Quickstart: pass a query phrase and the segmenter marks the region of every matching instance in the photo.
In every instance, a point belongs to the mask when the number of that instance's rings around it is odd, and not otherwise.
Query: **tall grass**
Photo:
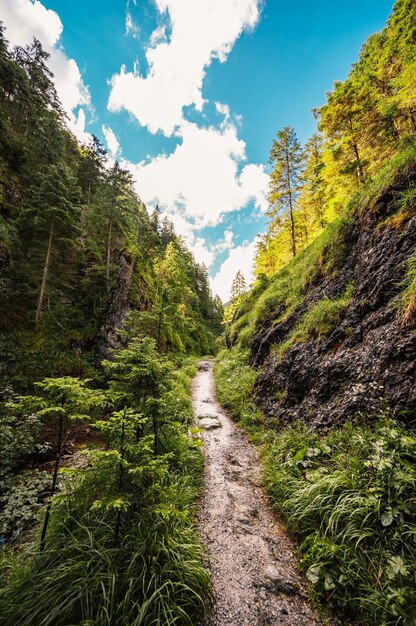
[[[280,357],[295,343],[307,341],[311,339],[319,339],[323,335],[329,334],[333,330],[334,330],[343,317],[348,306],[351,303],[354,291],[354,285],[350,284],[343,295],[338,298],[330,298],[326,296],[311,306],[311,307],[300,319],[293,330],[283,342],[273,347],[274,352]]]
[[[247,350],[257,327],[272,317],[275,310],[283,306],[282,318],[288,316],[303,299],[307,290],[320,276],[334,272],[341,266],[347,251],[345,236],[350,226],[350,221],[347,215],[339,217],[333,222],[311,243],[309,247],[303,250],[283,269],[269,279],[261,279],[245,297],[235,313],[234,318],[228,329],[229,343],[237,345],[243,351]]]
[[[0,596],[0,622],[6,624],[17,623],[21,626],[55,626],[67,624],[89,624],[96,626],[130,626],[161,624],[193,624],[195,615],[201,611],[209,594],[209,576],[202,564],[202,551],[197,539],[191,515],[195,493],[193,484],[181,474],[167,477],[165,484],[157,485],[164,495],[151,506],[147,503],[143,510],[129,514],[123,521],[121,546],[114,547],[114,517],[102,512],[88,513],[81,518],[71,516],[57,526],[43,554],[34,551],[27,555],[21,568],[3,561],[3,570],[9,568],[9,583]]]
[[[309,432],[303,426],[294,426],[277,433],[270,433],[264,450],[265,466],[265,481],[274,506],[283,514],[293,532],[301,538],[302,565],[315,590],[351,617],[360,618],[364,624],[379,626],[402,624],[411,625],[416,621],[416,588],[414,574],[416,567],[416,437],[385,416],[371,425],[348,424],[324,436]]]
[[[258,435],[262,417],[260,412],[256,409],[252,403],[252,392],[257,373],[248,364],[248,354],[240,353],[235,350],[231,352],[224,350],[217,355],[217,357],[214,368],[215,384],[216,394],[221,404],[253,435]]]

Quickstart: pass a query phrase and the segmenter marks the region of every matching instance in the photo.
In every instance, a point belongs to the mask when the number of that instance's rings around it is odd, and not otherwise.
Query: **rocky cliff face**
[[[269,418],[277,418],[285,423],[299,420],[311,426],[322,428],[338,423],[357,413],[373,413],[388,406],[395,411],[405,411],[414,418],[416,411],[416,330],[405,325],[397,305],[409,259],[414,257],[416,249],[416,208],[413,206],[400,226],[388,225],[388,218],[398,211],[397,196],[410,185],[407,179],[383,194],[372,211],[366,211],[363,217],[352,220],[344,239],[346,253],[342,267],[336,275],[320,277],[309,289],[303,302],[285,318],[285,306],[281,304],[257,330],[251,346],[251,363],[261,369],[255,388],[255,401]],[[296,343],[279,357],[270,348],[286,340],[300,318],[315,303],[324,297],[339,298],[351,282],[355,286],[353,298],[335,329],[328,335],[303,343]]]
[[[100,330],[100,335],[97,344],[98,351],[101,357],[106,358],[111,348],[118,348],[122,346],[122,340],[117,330],[123,328],[123,324],[130,310],[130,291],[133,275],[133,261],[124,254],[120,254],[117,285],[112,294],[105,320]]]

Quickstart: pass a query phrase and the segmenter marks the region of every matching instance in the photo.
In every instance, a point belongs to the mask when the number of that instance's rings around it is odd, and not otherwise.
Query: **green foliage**
[[[5,485],[3,482],[3,494],[0,498],[1,511],[0,512],[0,534],[9,541],[15,539],[21,532],[26,530],[37,522],[44,498],[47,493],[50,486],[50,476],[49,472],[39,470],[35,469],[22,472],[8,481],[7,486],[7,493],[5,493]]]
[[[18,393],[29,391],[33,382],[44,377],[87,376],[98,363],[94,350],[100,337],[106,350],[107,334],[110,319],[116,318],[118,324],[124,325],[123,315],[113,311],[133,309],[139,313],[141,327],[136,330],[154,337],[164,352],[191,351],[196,354],[212,352],[215,335],[221,331],[222,306],[212,297],[206,268],[195,261],[167,218],[154,220],[135,193],[131,175],[117,163],[108,168],[106,153],[96,136],[86,145],[79,145],[65,126],[65,121],[47,64],[48,57],[37,40],[29,46],[10,51],[1,25],[0,42],[0,252],[2,260],[2,273],[0,281],[0,351],[9,365],[4,374]]]
[[[277,137],[273,142],[269,162],[274,166],[270,178],[270,189],[268,198],[270,205],[269,214],[270,218],[269,231],[266,238],[280,237],[285,230],[289,231],[290,248],[292,255],[296,255],[298,239],[300,234],[295,214],[300,188],[302,153],[301,148],[294,129],[289,127],[285,127],[277,133]],[[267,245],[267,238],[265,244]]]
[[[237,351],[238,350],[228,351],[224,350],[218,354],[214,369],[216,394],[221,404],[255,436],[261,423],[261,414],[252,403],[252,394],[253,388],[257,374],[248,364],[248,355]]]
[[[108,394],[89,389],[84,381],[48,379],[38,386],[45,396],[22,398],[17,405],[20,412],[34,405],[44,418],[64,411],[73,418],[81,403],[102,414],[95,424],[107,442],[107,449],[90,451],[87,468],[66,470],[64,487],[50,500],[50,519],[46,544],[40,551],[33,546],[15,554],[5,551],[1,561],[0,621],[7,623],[13,618],[20,624],[92,624],[99,626],[133,624],[193,624],[195,613],[200,613],[210,596],[209,576],[202,562],[202,549],[198,540],[194,523],[194,505],[201,486],[202,462],[198,440],[188,439],[187,432],[191,414],[190,385],[196,365],[189,359],[183,361],[181,369],[175,371],[156,350],[154,340],[142,337],[133,340],[104,364],[108,377]]]
[[[271,278],[267,279],[260,277],[251,290],[244,297],[235,311],[232,323],[228,326],[227,333],[229,344],[237,343],[241,348],[243,342],[247,343],[250,337],[255,333],[256,327],[266,321],[278,321],[274,317],[274,312],[282,306],[284,312],[280,315],[288,315],[302,300],[307,290],[321,275],[335,272],[342,264],[346,253],[345,236],[349,229],[351,223],[349,217],[341,216],[327,227],[307,248],[303,250],[281,270]],[[240,334],[244,328],[244,335]]]
[[[341,319],[352,299],[354,291],[354,285],[351,284],[340,298],[336,299],[325,297],[314,305],[303,317],[300,330],[305,338],[319,338],[322,334],[327,334],[334,329]]]
[[[41,427],[41,421],[37,415],[33,414],[25,414],[20,417],[13,415],[10,410],[6,410],[4,415],[0,413],[0,494],[8,488],[8,481],[26,458],[31,455],[41,453],[49,449],[46,443],[39,444],[38,439]]]
[[[42,554],[33,553],[17,571],[14,564],[3,561],[4,576],[9,576],[9,584],[1,593],[0,617],[7,623],[13,619],[23,626],[38,623],[48,625],[89,623],[99,626],[117,626],[146,624],[194,624],[193,616],[208,594],[209,584],[207,572],[202,565],[202,554],[192,522],[192,504],[195,497],[195,487],[187,475],[169,471],[160,483],[160,471],[155,480],[147,475],[148,488],[140,491],[141,498],[140,509],[131,505],[124,514],[121,529],[122,536],[119,547],[114,547],[114,506],[95,506],[81,518],[69,517],[58,525],[57,520],[47,548]],[[195,466],[190,465],[187,471],[195,470]],[[188,463],[193,461],[188,453]]]
[[[355,210],[362,215],[366,212],[375,210],[379,199],[390,189],[393,188],[397,179],[405,180],[414,170],[416,159],[416,144],[413,142],[406,142],[397,153],[392,156],[377,172],[377,173],[353,194],[350,203],[350,209]],[[398,198],[399,212],[406,211],[409,200],[405,198],[409,191]]]
[[[276,352],[280,357],[288,349],[296,343],[303,342],[313,339],[319,340],[320,337],[329,333],[337,327],[352,299],[354,291],[354,285],[350,284],[343,295],[339,298],[333,299],[326,297],[312,305],[310,309],[304,314],[288,337],[283,343],[273,346]]]
[[[301,150],[293,130],[287,127],[280,130],[272,148],[271,159],[274,167],[270,177],[270,220],[268,231],[260,240],[256,257],[256,274],[271,276],[287,264],[292,254],[308,246],[319,234],[325,226],[346,210],[349,200],[355,193],[362,212],[372,210],[385,189],[390,187],[389,170],[393,177],[400,168],[400,159],[405,167],[410,163],[416,136],[416,122],[414,101],[416,66],[416,41],[414,27],[416,16],[415,4],[410,0],[398,0],[384,30],[371,36],[362,48],[359,59],[344,82],[336,81],[325,105],[313,111],[318,120],[318,129]]]
[[[0,376],[2,380],[0,453],[2,457],[0,515],[6,541],[43,518],[43,527],[26,536],[24,550],[4,550],[1,560],[0,622],[27,624],[153,624],[193,623],[193,616],[209,595],[209,583],[194,525],[194,502],[200,486],[202,462],[197,442],[187,438],[191,417],[190,378],[195,366],[182,355],[212,352],[222,319],[222,302],[212,297],[207,269],[196,262],[168,220],[155,211],[151,217],[133,189],[132,176],[117,163],[108,168],[106,153],[97,137],[80,146],[68,130],[47,64],[48,57],[39,42],[10,51],[0,23],[0,253],[2,261],[0,284]],[[91,452],[87,466],[74,470],[60,467],[70,431],[78,418],[91,425],[108,447]],[[46,495],[42,475],[21,469],[38,465],[44,452],[56,456]],[[100,368],[97,346],[107,351],[110,335],[119,334],[126,348],[112,354]],[[122,319],[127,310],[132,311],[131,319]],[[114,318],[126,331],[114,328]],[[182,370],[173,371],[181,359]]]
[[[416,595],[412,573],[416,565],[414,545],[416,526],[414,507],[416,496],[416,482],[415,461],[416,440],[412,433],[402,428],[393,420],[383,417],[370,426],[348,424],[323,437],[300,426],[290,427],[278,433],[269,432],[264,452],[266,485],[273,503],[285,517],[292,531],[301,536],[302,565],[316,592],[330,601],[349,616],[359,617],[364,623],[378,625],[411,624],[416,616]]]
[[[110,390],[113,401],[117,404],[127,404],[137,408],[143,405],[142,401],[153,395],[159,395],[168,384],[171,368],[167,360],[158,354],[155,341],[151,338],[142,336],[133,338],[126,348],[113,351],[112,360],[107,360],[102,363],[110,383]]]
[[[231,297],[233,300],[237,299],[241,296],[247,291],[247,287],[245,279],[243,274],[238,270],[232,283],[231,288]]]
[[[368,211],[374,211],[380,198],[387,192],[393,189],[397,181],[405,180],[414,170],[416,152],[414,145],[408,144],[385,164],[374,178],[367,181],[350,197],[344,213],[329,223],[313,241],[273,276],[260,275],[252,289],[241,298],[237,306],[225,312],[228,345],[238,344],[243,351],[247,349],[248,343],[258,327],[265,322],[276,323],[292,312],[297,305],[301,303],[306,292],[320,276],[333,274],[341,267],[347,253],[347,235],[355,219],[360,219]],[[382,226],[399,226],[413,215],[413,194],[411,186],[408,192],[402,193],[398,199],[399,213],[388,219]],[[410,268],[406,287],[410,290],[405,293],[403,302],[411,301],[412,283]],[[279,311],[279,315],[275,315],[275,311]],[[411,305],[408,310],[411,315]]]

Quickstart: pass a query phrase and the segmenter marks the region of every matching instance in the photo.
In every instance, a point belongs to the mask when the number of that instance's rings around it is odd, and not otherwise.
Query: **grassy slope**
[[[352,220],[356,219],[365,211],[372,211],[378,199],[391,187],[398,176],[405,177],[407,170],[413,168],[416,160],[416,147],[410,145],[400,152],[383,168],[377,176],[354,195],[342,215],[326,227],[318,237],[283,269],[269,279],[259,280],[254,287],[239,303],[227,332],[230,344],[236,344],[241,351],[248,349],[257,327],[270,316],[279,305],[284,304],[286,308],[282,318],[274,320],[275,323],[282,321],[283,317],[287,317],[304,298],[311,284],[322,276],[327,276],[337,272],[342,265],[348,251],[344,239]],[[331,307],[332,301],[326,302],[306,319],[301,319],[284,350],[291,346],[295,341],[330,331],[334,322],[333,315],[329,316],[329,323],[326,329],[324,324],[328,319],[325,314]],[[409,265],[408,280],[403,287],[405,291],[401,305],[408,320],[412,319],[416,309],[414,263]],[[398,212],[388,219],[388,224],[397,227],[410,216],[411,204],[414,200],[415,188],[411,187],[397,199]],[[330,313],[338,309],[335,303]]]

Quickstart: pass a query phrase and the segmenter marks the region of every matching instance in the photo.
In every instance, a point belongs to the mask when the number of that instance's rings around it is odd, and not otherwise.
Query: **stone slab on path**
[[[210,416],[199,416],[198,419],[199,420],[198,425],[202,428],[206,430],[211,430],[219,428],[222,426],[221,422],[218,418]]]

